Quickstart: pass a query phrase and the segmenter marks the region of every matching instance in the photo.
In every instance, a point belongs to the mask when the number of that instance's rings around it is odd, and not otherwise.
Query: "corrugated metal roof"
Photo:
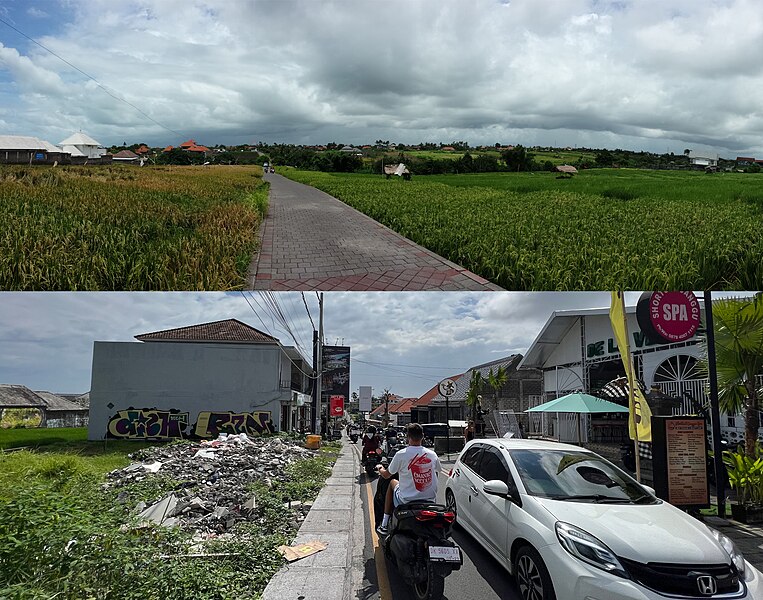
[[[88,409],[74,402],[68,400],[50,392],[44,391],[35,391],[34,393],[42,399],[49,412],[60,412],[65,411],[84,412],[88,412]]]
[[[44,150],[46,149],[43,141],[35,137],[27,136],[4,135],[0,135],[0,150]]]
[[[137,335],[134,337],[140,341],[201,342],[246,343],[269,343],[274,344],[279,343],[277,339],[235,319],[228,319],[209,323]]]
[[[46,405],[42,398],[26,387],[21,385],[7,384],[0,384],[0,407],[5,408],[44,408]]]

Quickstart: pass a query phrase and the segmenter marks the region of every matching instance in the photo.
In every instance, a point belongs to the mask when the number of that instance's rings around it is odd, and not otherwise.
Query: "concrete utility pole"
[[[315,434],[321,434],[322,389],[323,356],[323,293],[319,293],[319,328],[317,340],[317,360],[316,381],[315,385],[316,393],[316,409],[314,417],[315,421]]]
[[[389,416],[389,393],[390,395],[389,389],[385,389],[383,396],[385,404],[385,413],[384,426],[385,428],[389,426],[390,419]]]

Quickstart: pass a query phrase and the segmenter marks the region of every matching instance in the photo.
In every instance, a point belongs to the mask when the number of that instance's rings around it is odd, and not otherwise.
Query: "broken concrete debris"
[[[173,492],[147,506],[141,502],[134,510],[141,522],[167,526],[177,526],[194,531],[204,539],[228,532],[238,521],[256,519],[257,500],[248,488],[257,480],[272,488],[274,481],[284,481],[286,468],[294,462],[315,456],[317,451],[306,449],[295,442],[278,438],[249,438],[244,434],[234,436],[222,434],[217,440],[200,442],[186,442],[144,449],[129,455],[136,463],[109,473],[104,488],[116,489],[156,476],[163,476],[181,482]],[[311,505],[297,501],[284,504],[284,509],[293,511],[296,525],[304,519]],[[126,494],[120,493],[117,500],[124,503]]]

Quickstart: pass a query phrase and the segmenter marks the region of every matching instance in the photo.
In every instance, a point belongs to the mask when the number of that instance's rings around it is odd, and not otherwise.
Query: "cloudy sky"
[[[360,293],[325,292],[325,343],[351,346],[351,389],[356,391],[360,385],[371,385],[377,393],[387,388],[402,396],[419,396],[444,377],[466,371],[470,367],[519,352],[524,354],[554,310],[610,306],[608,292],[520,293],[392,292]],[[34,390],[82,394],[90,389],[93,341],[134,341],[134,335],[230,318],[236,318],[276,337],[285,345],[296,345],[290,334],[277,324],[267,306],[267,297],[254,293],[245,297],[239,293],[126,293],[22,293],[0,292],[0,383],[24,385]],[[318,322],[317,295],[280,292],[274,296],[306,358],[311,359],[312,327],[305,308],[306,301],[314,322]],[[627,304],[634,304],[640,294],[627,294]]]
[[[0,134],[34,135],[56,143],[80,129],[106,145],[146,141],[154,145],[177,144],[190,136],[205,144],[270,142],[315,143],[362,143],[382,139],[406,143],[466,140],[473,145],[502,143],[619,148],[681,153],[687,148],[716,151],[725,157],[763,154],[763,114],[759,95],[763,85],[763,11],[758,0],[466,0],[87,0],[0,0],[0,93]]]

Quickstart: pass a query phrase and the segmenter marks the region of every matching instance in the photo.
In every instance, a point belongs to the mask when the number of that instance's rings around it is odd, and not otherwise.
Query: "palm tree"
[[[758,437],[761,388],[756,377],[763,372],[763,298],[759,295],[750,299],[722,299],[714,301],[712,306],[715,337],[716,363],[720,409],[729,414],[743,414],[745,425],[745,451],[748,456],[754,456]],[[705,359],[703,366],[707,367],[707,339],[704,343]]]
[[[490,369],[488,374],[487,381],[488,385],[494,390],[495,396],[500,389],[508,381],[508,376],[505,368],[501,366],[497,370],[494,374],[492,368]],[[497,407],[497,398],[496,400],[496,409]]]
[[[481,373],[477,370],[473,370],[471,373],[470,385],[466,397],[465,402],[471,409],[471,420],[476,421],[477,405],[478,405],[480,393],[482,389],[484,381]]]

